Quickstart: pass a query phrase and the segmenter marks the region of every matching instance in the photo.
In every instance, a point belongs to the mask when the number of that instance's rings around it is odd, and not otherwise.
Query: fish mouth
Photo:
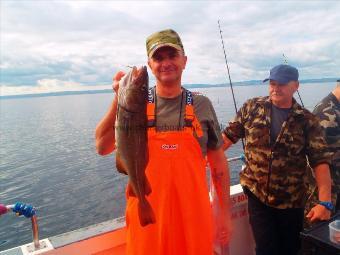
[[[147,86],[148,76],[147,70],[146,66],[141,66],[143,67],[138,68],[134,66],[132,70],[132,75],[133,83],[137,84],[136,85],[145,87]]]

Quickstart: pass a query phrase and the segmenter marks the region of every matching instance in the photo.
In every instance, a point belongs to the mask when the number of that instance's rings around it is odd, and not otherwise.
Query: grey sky
[[[233,81],[264,79],[268,74],[268,70],[274,65],[282,63],[282,53],[287,56],[289,63],[298,67],[301,79],[339,76],[340,54],[340,3],[335,1],[178,1],[75,1],[1,1],[0,53],[1,83],[1,95],[21,93],[102,88],[108,88],[114,73],[121,69],[126,69],[125,65],[141,65],[146,64],[145,38],[153,32],[167,28],[173,28],[181,35],[188,58],[188,64],[183,77],[183,83],[204,83],[213,84],[226,82],[227,75],[217,22],[220,19]]]

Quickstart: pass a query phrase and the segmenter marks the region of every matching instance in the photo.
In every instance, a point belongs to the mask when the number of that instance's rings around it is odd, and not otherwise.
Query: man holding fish
[[[194,94],[183,88],[181,83],[182,73],[185,68],[187,60],[181,40],[175,31],[168,29],[150,35],[146,41],[148,65],[156,79],[156,86],[149,89],[146,68],[133,68],[126,76],[122,71],[116,74],[114,80],[114,89],[117,93],[108,111],[96,128],[96,146],[99,154],[106,155],[116,150],[116,164],[118,171],[128,174],[126,221],[127,225],[127,254],[192,255],[205,255],[213,253],[213,222],[206,178],[206,163],[209,162],[213,181],[221,210],[217,218],[216,237],[222,245],[228,243],[230,235],[230,221],[229,212],[230,178],[226,159],[222,147],[222,139],[215,112],[210,101],[204,96]]]

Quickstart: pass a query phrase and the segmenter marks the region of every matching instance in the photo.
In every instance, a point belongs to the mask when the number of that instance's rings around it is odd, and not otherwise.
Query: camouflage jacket
[[[271,102],[269,97],[259,97],[248,100],[238,112],[234,120],[231,121],[224,131],[225,135],[235,144],[240,138],[245,138],[245,147],[246,167],[240,174],[240,182],[242,186],[245,186],[253,193],[264,203],[275,208],[303,208],[307,199],[306,195],[306,186],[304,182],[304,176],[307,170],[307,156],[310,166],[314,167],[321,163],[326,163],[330,164],[331,155],[328,150],[324,136],[324,132],[315,116],[307,110],[302,107],[293,99],[293,103],[292,108],[286,120],[283,124],[275,143],[271,146],[270,142],[271,110]]]
[[[321,101],[315,108],[313,112],[320,120],[321,126],[325,129],[326,135],[326,140],[329,146],[329,149],[334,153],[332,159],[331,170],[331,174],[333,182],[333,193],[340,193],[340,104],[335,95],[331,93]]]

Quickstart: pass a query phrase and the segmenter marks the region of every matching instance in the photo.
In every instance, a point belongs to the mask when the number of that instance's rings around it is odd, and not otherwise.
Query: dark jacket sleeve
[[[313,114],[309,114],[307,122],[306,133],[306,154],[307,154],[310,166],[313,168],[322,163],[326,163],[330,165],[331,163],[332,153],[329,149],[325,137],[325,133],[318,120]]]

